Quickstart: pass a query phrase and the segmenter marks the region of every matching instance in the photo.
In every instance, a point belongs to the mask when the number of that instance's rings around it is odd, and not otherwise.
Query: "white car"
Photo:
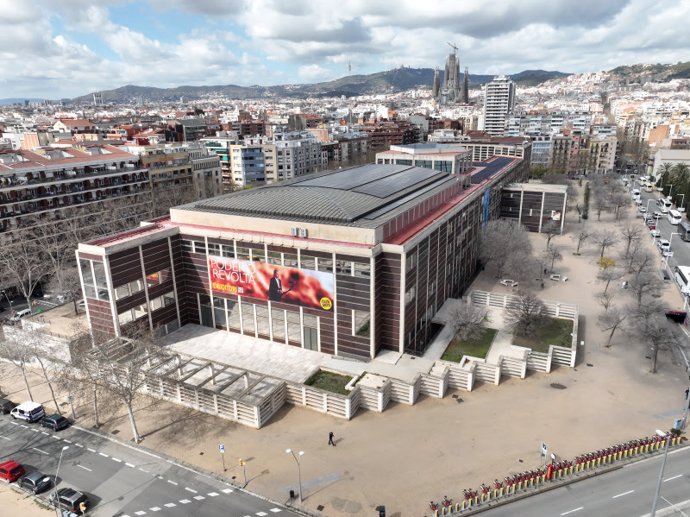
[[[498,282],[501,284],[508,287],[516,287],[518,286],[518,282],[511,279],[503,279]]]
[[[651,236],[657,238],[658,236],[659,238],[661,234],[660,230],[655,229],[650,231]]]
[[[670,250],[670,244],[669,240],[664,239],[660,239],[657,243],[658,248],[663,252],[671,251]]]
[[[32,313],[31,309],[27,308],[28,309],[23,309],[15,312],[11,317],[10,320],[15,322],[27,316],[30,316]]]
[[[641,206],[639,207],[639,211],[641,214],[645,214],[647,212],[647,208],[645,206]]]
[[[659,210],[662,214],[667,214],[668,212],[668,208],[664,207],[666,206],[661,206]]]

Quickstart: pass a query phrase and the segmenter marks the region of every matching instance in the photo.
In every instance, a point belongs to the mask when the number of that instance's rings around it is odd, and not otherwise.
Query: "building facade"
[[[484,130],[491,135],[501,135],[505,133],[508,119],[514,108],[515,104],[515,84],[508,76],[498,76],[485,85],[484,100]]]
[[[499,157],[468,172],[469,181],[462,181],[462,176],[430,169],[397,165],[370,165],[329,172],[235,193],[171,209],[169,217],[145,223],[135,230],[80,244],[77,251],[91,329],[111,335],[125,335],[140,324],[167,334],[184,325],[193,324],[341,356],[372,358],[383,350],[421,355],[438,329],[431,319],[448,298],[461,296],[477,270],[478,241],[481,224],[498,215],[502,185],[525,179],[518,159]]]

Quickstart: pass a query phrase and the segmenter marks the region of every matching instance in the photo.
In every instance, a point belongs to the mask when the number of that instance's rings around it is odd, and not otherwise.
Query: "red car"
[[[14,482],[25,474],[25,470],[23,466],[12,460],[10,460],[0,464],[0,479],[3,479],[9,482]]]

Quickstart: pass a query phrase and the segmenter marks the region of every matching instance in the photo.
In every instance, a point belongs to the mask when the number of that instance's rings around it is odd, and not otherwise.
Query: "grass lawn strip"
[[[319,389],[343,395],[349,395],[349,391],[344,388],[352,379],[352,377],[338,374],[329,371],[319,370],[307,380],[304,384]]]
[[[556,318],[546,318],[541,326],[536,329],[534,335],[528,336],[513,336],[512,344],[518,346],[529,348],[536,352],[548,353],[550,345],[562,346],[570,349],[572,344],[573,321],[571,320]]]
[[[455,362],[460,362],[463,356],[467,355],[484,359],[498,330],[491,328],[484,328],[481,336],[475,340],[461,341],[455,337],[449,345],[440,359]]]

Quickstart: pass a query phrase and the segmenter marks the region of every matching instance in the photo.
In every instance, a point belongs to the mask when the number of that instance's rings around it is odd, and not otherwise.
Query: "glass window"
[[[322,271],[331,272],[333,271],[333,263],[332,259],[320,258],[318,258],[317,263],[317,267],[318,271]]]
[[[415,268],[417,263],[417,253],[418,252],[414,251],[410,253],[409,253],[406,258],[406,272],[407,272]]]
[[[284,253],[283,256],[284,266],[297,268],[298,264],[297,255],[295,254]]]
[[[347,275],[351,275],[352,273],[352,262],[348,261],[337,260],[335,264],[336,264],[336,273],[338,274]]]
[[[193,242],[190,240],[182,240],[182,250],[185,251],[189,252],[193,252]]]
[[[247,247],[241,246],[237,246],[236,249],[237,259],[240,260],[251,260],[250,251],[251,250]]]
[[[217,329],[227,330],[227,323],[225,305],[225,300],[220,298],[214,298],[214,309],[215,325]]]
[[[268,258],[267,262],[272,265],[281,265],[282,263],[281,253],[277,252],[269,251],[268,254]]]
[[[370,333],[370,313],[367,311],[353,310],[353,334],[358,336],[365,337],[369,337]]]
[[[219,256],[220,254],[220,246],[219,244],[209,243],[208,246],[208,254],[210,255]]]
[[[303,269],[315,270],[316,268],[316,261],[314,257],[310,257],[302,255],[300,256],[301,263],[300,267]]]
[[[281,309],[277,309],[273,308],[271,312],[272,322],[273,336],[273,340],[276,341],[285,342],[285,310]]]
[[[257,326],[257,333],[264,337],[268,337],[270,334],[269,317],[268,308],[264,306],[259,305],[255,305],[256,318]]]
[[[242,319],[243,333],[246,335],[255,335],[254,310],[254,305],[250,303],[243,302],[241,303],[242,313]]]
[[[370,271],[370,264],[359,263],[355,262],[354,265],[354,276],[359,277],[364,277],[369,278],[371,274]]]
[[[206,253],[206,249],[205,244],[204,242],[196,241],[194,241],[194,251],[197,253]]]
[[[409,304],[411,302],[415,299],[416,295],[416,288],[415,286],[411,286],[406,292],[404,301],[405,305]]]
[[[232,244],[225,244],[221,246],[221,253],[223,257],[231,258],[235,258],[234,245]]]
[[[265,262],[265,254],[264,249],[260,249],[252,248],[251,251],[252,260],[254,261],[258,261]]]
[[[227,317],[228,324],[228,328],[238,331],[240,330],[240,306],[237,302],[230,300],[226,300],[228,319]],[[253,321],[251,327],[253,330]]]
[[[299,343],[301,346],[302,340],[302,333],[300,323],[300,316],[299,312],[287,311],[286,313],[287,317],[288,337],[289,342]]]

